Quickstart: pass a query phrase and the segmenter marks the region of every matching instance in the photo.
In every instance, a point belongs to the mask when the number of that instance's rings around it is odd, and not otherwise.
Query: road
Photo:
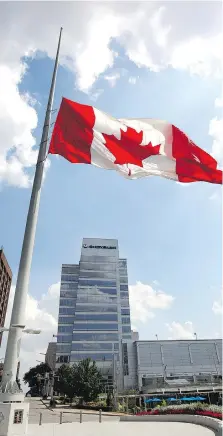
[[[35,398],[26,398],[26,402],[29,402],[30,406],[29,419],[29,424],[38,424],[40,419],[40,413],[42,413],[42,424],[51,423],[60,423],[60,412],[63,411],[63,423],[80,422],[80,410],[78,409],[66,411],[62,410],[64,409],[56,408],[53,410],[49,410],[39,399]],[[99,413],[90,411],[86,412],[83,411],[82,414],[83,422],[99,422]],[[106,422],[110,421],[117,422],[119,421],[119,417],[110,415],[110,417],[102,413],[102,421]]]

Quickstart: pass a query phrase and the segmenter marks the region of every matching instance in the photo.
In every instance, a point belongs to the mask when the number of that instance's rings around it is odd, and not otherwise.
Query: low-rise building
[[[127,389],[134,388],[144,392],[148,392],[152,390],[164,388],[179,388],[181,386],[219,384],[222,376],[222,339],[204,339],[200,340],[170,340],[138,341],[127,344],[128,373],[125,377],[124,384]]]
[[[55,342],[49,342],[47,350],[45,357],[45,362],[52,370],[53,371],[55,370],[56,362],[56,349],[57,343]]]

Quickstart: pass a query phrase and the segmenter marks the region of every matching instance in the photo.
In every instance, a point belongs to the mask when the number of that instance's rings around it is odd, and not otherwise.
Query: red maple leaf
[[[160,147],[161,144],[153,146],[151,142],[146,145],[141,145],[143,137],[143,130],[138,133],[132,127],[127,127],[127,131],[125,133],[121,128],[121,139],[117,139],[114,135],[103,134],[106,142],[105,145],[108,149],[115,157],[116,159],[114,163],[119,165],[128,164],[132,164],[140,167],[144,167],[142,161],[152,155],[159,155]]]

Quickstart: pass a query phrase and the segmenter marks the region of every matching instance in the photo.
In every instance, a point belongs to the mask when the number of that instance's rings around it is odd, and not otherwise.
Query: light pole
[[[8,403],[15,402],[15,401],[20,402],[24,401],[24,395],[17,380],[18,368],[17,358],[15,363],[17,364],[16,368],[15,381],[7,384],[6,380],[7,376],[12,377],[13,373],[12,372],[12,368],[14,368],[14,362],[13,358],[11,361],[12,365],[10,373],[8,372],[7,363],[10,363],[10,358],[8,362],[5,355],[5,358],[1,358],[4,360],[4,364],[2,378],[0,388],[0,403],[4,403],[4,402]],[[42,332],[38,329],[25,328],[25,325],[11,324],[10,328],[4,327],[0,327],[0,332],[8,332],[13,336],[15,331],[16,335],[21,337],[22,333],[29,334],[38,335]],[[20,348],[20,341],[18,345],[17,353],[19,356]],[[9,352],[8,357],[12,358],[13,352],[10,356],[10,346],[8,350]]]
[[[50,364],[48,361],[47,365],[50,367],[51,371],[47,380],[48,382],[47,389],[45,389],[45,393],[48,397],[48,391],[51,398],[51,402],[53,405],[54,399],[54,394],[53,396],[54,391],[55,373],[54,369]],[[38,353],[45,356],[46,356],[47,353]]]

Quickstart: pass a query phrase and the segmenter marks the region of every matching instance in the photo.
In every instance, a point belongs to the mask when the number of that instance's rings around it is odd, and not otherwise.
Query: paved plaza
[[[40,399],[32,398],[27,398],[26,401],[30,403],[29,422],[31,424],[38,424],[40,419],[40,413],[42,413],[42,424],[51,423],[60,423],[60,415],[63,411],[63,423],[80,422],[80,409],[73,409],[65,408],[65,409],[58,407],[52,410],[48,408],[44,405]],[[82,411],[82,418],[83,422],[99,422],[99,412],[86,411]],[[102,413],[102,422],[110,421],[117,422],[119,421],[119,417],[106,414]]]
[[[102,413],[102,422],[99,426],[99,413],[90,411],[83,413],[83,423],[79,425],[80,417],[80,410],[75,409],[75,411],[63,411],[63,421],[66,431],[66,436],[72,435],[74,430],[80,432],[84,436],[105,436],[123,435],[123,431],[130,436],[134,436],[140,432],[140,436],[169,436],[213,436],[214,432],[207,428],[195,424],[175,422],[119,422],[119,417]],[[37,427],[36,425],[29,425],[28,436],[34,436],[38,434],[38,436],[60,436],[64,429],[60,424],[60,413],[63,409],[59,407],[53,410],[48,409],[39,399],[29,398],[26,399],[30,404],[29,424],[39,424],[40,414],[42,412],[42,425]],[[48,426],[50,423],[55,425]]]

